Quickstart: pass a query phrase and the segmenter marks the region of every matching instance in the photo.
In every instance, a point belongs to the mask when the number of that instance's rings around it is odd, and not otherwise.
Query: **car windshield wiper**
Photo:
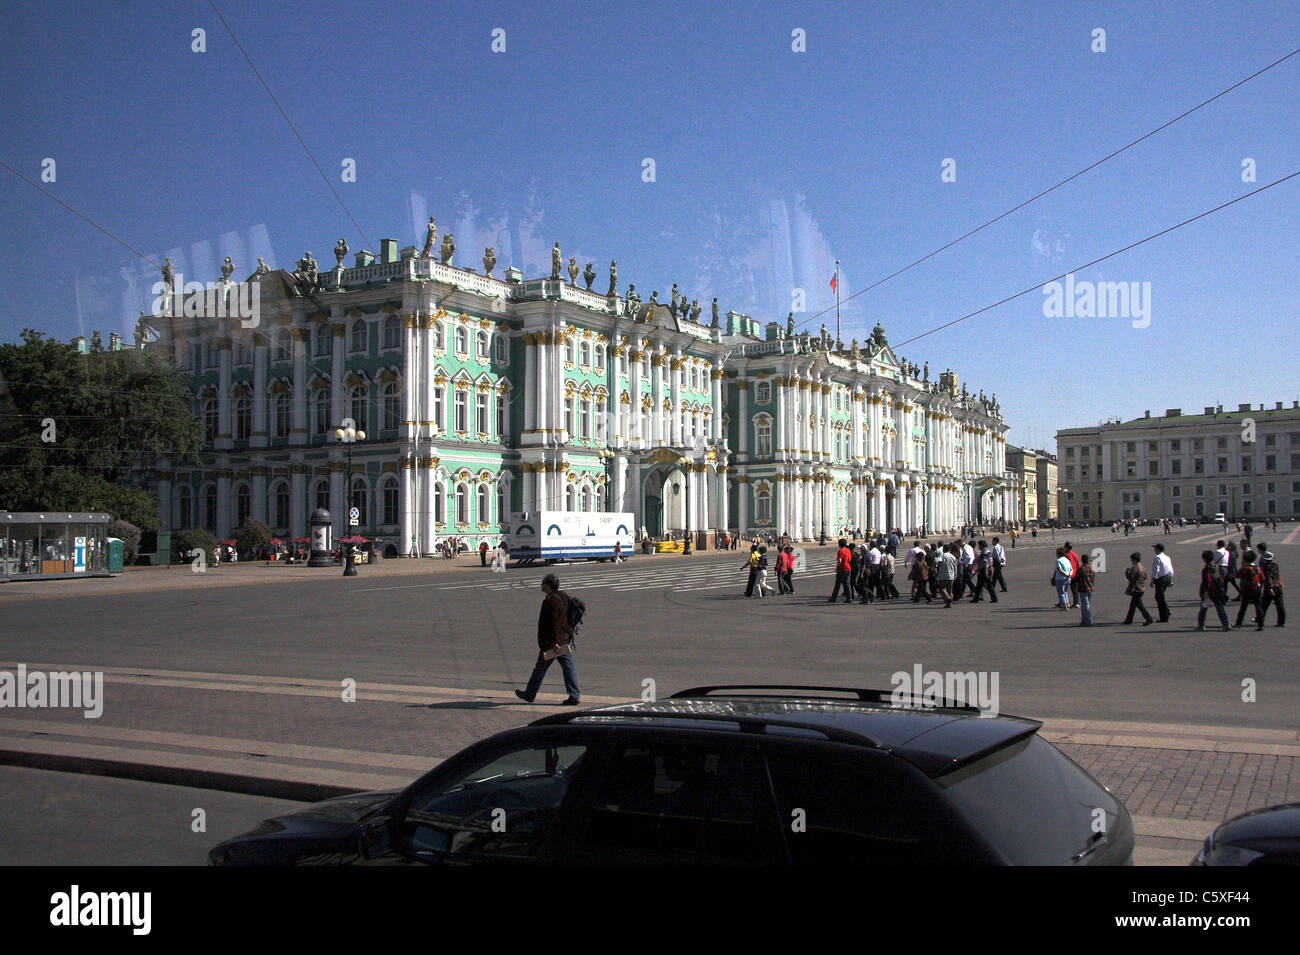
[[[1098,832],[1092,834],[1082,849],[1070,857],[1071,862],[1077,863],[1105,846],[1105,838],[1104,833]]]

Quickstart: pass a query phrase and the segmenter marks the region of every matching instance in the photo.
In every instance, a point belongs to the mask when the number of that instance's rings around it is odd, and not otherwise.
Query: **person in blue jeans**
[[[1081,612],[1080,626],[1092,626],[1091,599],[1095,586],[1095,572],[1091,565],[1091,555],[1085,554],[1080,557],[1081,564],[1074,580],[1077,595]]]
[[[577,705],[580,701],[580,693],[572,651],[547,660],[546,653],[562,649],[572,641],[574,633],[568,621],[569,598],[559,588],[559,581],[555,574],[548,574],[542,579],[541,588],[546,595],[539,615],[537,640],[539,648],[538,657],[526,689],[513,691],[518,698],[530,704],[534,701],[546,673],[552,662],[558,661],[562,671],[567,696],[562,705]]]
[[[1069,601],[1072,566],[1067,558],[1063,547],[1057,547],[1056,552],[1056,560],[1053,578],[1058,600],[1057,609],[1062,610],[1067,610]]]

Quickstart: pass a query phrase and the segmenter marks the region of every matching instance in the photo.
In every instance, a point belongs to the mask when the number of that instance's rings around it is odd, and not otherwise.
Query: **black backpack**
[[[572,632],[576,633],[584,620],[585,610],[585,603],[579,598],[567,594],[567,622]]]

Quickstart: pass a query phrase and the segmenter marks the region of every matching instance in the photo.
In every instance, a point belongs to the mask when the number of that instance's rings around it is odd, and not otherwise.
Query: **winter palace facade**
[[[996,399],[968,392],[951,371],[936,376],[896,356],[879,324],[868,341],[850,347],[732,312],[700,318],[701,306],[673,301],[618,292],[616,266],[611,262],[608,295],[591,289],[595,272],[560,274],[558,245],[551,277],[527,278],[512,268],[501,278],[453,264],[445,246],[440,257],[384,239],[378,257],[362,251],[349,266],[340,239],[337,268],[320,271],[308,253],[295,272],[260,269],[237,289],[260,307],[255,319],[214,316],[210,307],[175,307],[173,316],[149,318],[154,334],[146,347],[168,349],[190,383],[204,434],[203,466],[164,466],[155,471],[164,530],[206,527],[226,538],[248,518],[265,522],[281,538],[303,537],[312,510],[326,507],[339,534],[347,533],[347,510],[358,508],[357,532],[378,539],[388,554],[429,554],[447,534],[495,542],[509,513],[547,509],[634,511],[638,527],[653,536],[690,530],[705,546],[716,531],[788,533],[803,540],[852,528],[939,532],[1019,514],[1018,476],[1006,466],[1005,425]],[[351,486],[346,489],[347,451],[334,432],[349,423],[366,434],[351,446]]]

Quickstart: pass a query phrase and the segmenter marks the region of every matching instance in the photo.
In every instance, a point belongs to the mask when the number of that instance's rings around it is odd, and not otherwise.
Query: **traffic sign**
[[[354,526],[359,524],[359,508],[354,506],[350,508],[349,516],[350,520],[350,525]]]

